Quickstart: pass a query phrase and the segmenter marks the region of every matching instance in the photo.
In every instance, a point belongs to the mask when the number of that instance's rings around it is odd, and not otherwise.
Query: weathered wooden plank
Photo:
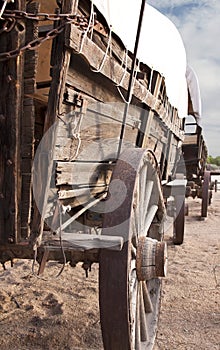
[[[31,179],[31,173],[27,174],[22,174],[22,185],[21,200],[22,204],[21,208],[22,208],[21,222],[22,234],[23,234],[27,235],[30,229],[29,224],[30,226],[30,214],[29,214],[31,210],[30,206],[31,204],[31,193],[30,189]],[[22,237],[25,238],[25,237],[26,236]],[[25,231],[26,229],[26,233]]]
[[[124,107],[124,102],[120,101],[122,100],[113,101],[107,97],[110,97],[106,94],[103,100],[99,99],[91,101],[89,101],[85,115],[88,119],[92,118],[93,120],[96,115],[99,119],[103,117],[107,118],[109,121],[109,123],[116,121],[122,123],[123,119]],[[141,116],[142,110],[141,106],[137,105],[130,105],[126,122],[126,124],[134,128],[138,127],[141,122]],[[73,101],[76,94],[76,90],[66,85],[65,94],[65,100],[67,97],[69,102]],[[66,123],[68,123],[68,113],[65,114],[67,115],[61,118]],[[81,79],[83,80],[81,83],[83,86],[84,77],[82,74]],[[71,71],[69,68],[68,75],[68,80]],[[93,83],[93,89],[94,91],[94,83],[90,82],[92,86]],[[102,120],[105,124],[106,120],[103,118]],[[72,83],[75,84],[75,79]],[[98,85],[97,80],[95,83]],[[59,130],[58,133],[59,136]]]
[[[31,161],[27,158],[28,159],[24,158],[22,161],[21,166],[21,173],[24,175],[31,174],[32,168],[32,162],[29,162]]]
[[[58,198],[61,200],[68,199],[76,197],[78,198],[78,197],[87,195],[88,198],[91,197],[91,193],[89,188],[78,188],[80,189],[60,190],[58,192]],[[96,190],[100,192],[104,192],[102,191],[106,190],[106,185],[103,185],[102,187],[98,186],[100,187]]]
[[[67,85],[73,86],[74,88],[83,93],[94,98],[95,100],[104,102],[109,101],[114,102],[121,102],[121,98],[117,91],[117,87],[108,80],[105,76],[101,76],[91,71],[87,63],[83,60],[81,56],[77,55],[72,55],[67,77]]]
[[[56,185],[59,186],[58,196],[60,200],[65,200],[65,204],[69,204],[73,207],[77,205],[86,203],[96,195],[107,191],[110,181],[114,164],[104,163],[94,163],[90,162],[86,163],[76,162],[57,162],[56,175]]]
[[[114,165],[107,163],[96,163],[90,162],[86,163],[82,162],[57,162],[56,173],[56,186],[63,185],[73,185],[77,186],[82,185],[87,186],[87,187],[96,185],[101,187],[106,186],[109,182],[109,171]]]
[[[160,99],[161,95],[160,93],[156,98],[139,80],[135,80],[133,91],[133,95],[139,100],[143,102],[153,110],[167,123],[167,105],[164,106]],[[102,63],[105,52],[99,48],[93,41],[88,38],[85,38],[83,48],[81,48],[81,55],[85,58],[92,69],[98,70]],[[120,81],[124,71],[120,64],[116,60],[109,56],[107,56],[105,63],[102,68],[101,74],[111,80],[113,83],[118,84]],[[70,48],[76,52],[79,52],[81,41],[82,31],[73,25],[71,27],[71,34],[70,38],[66,38],[66,45]],[[175,127],[171,124],[169,126],[174,134],[181,139],[183,138],[183,132],[181,132]],[[126,71],[122,87],[127,90],[129,82],[129,73]],[[166,104],[170,105],[169,104],[168,99]]]
[[[25,79],[29,79],[33,77],[33,72],[35,72],[36,68],[36,63],[37,51],[33,50],[29,51],[26,51],[25,54],[25,59],[27,62],[25,69],[24,77]],[[27,30],[29,31],[26,36],[26,42],[31,41],[37,38],[38,36],[38,32],[36,23],[29,21],[27,23]],[[35,10],[36,12],[39,6],[35,6]],[[30,30],[32,26],[33,30]],[[35,4],[37,3],[34,3],[31,5]],[[32,8],[34,8],[33,5]]]
[[[88,117],[92,117],[92,115],[96,115],[100,117],[98,118],[104,117],[109,119],[109,122],[113,122],[116,121],[122,123],[123,119],[124,109],[124,103],[120,102],[110,103],[97,103],[89,104],[88,107]],[[127,125],[133,128],[136,128],[140,126],[141,120],[141,115],[142,111],[141,108],[135,105],[130,105],[129,108],[127,117],[126,124]]]
[[[102,63],[105,52],[96,45],[93,41],[86,37],[84,41],[84,45],[81,49],[81,53],[85,58],[90,65],[94,70],[98,70]],[[101,72],[105,76],[115,83],[119,83],[120,80],[124,73],[124,71],[120,64],[114,59],[111,59],[111,57],[107,56],[106,61]],[[66,39],[66,45],[70,48],[74,50],[75,52],[79,52],[81,45],[82,31],[77,28],[76,26],[72,25],[71,28],[71,37]],[[128,79],[128,75],[127,73],[125,79]],[[128,80],[127,84],[128,86]]]
[[[98,235],[88,234],[65,233],[62,233],[62,245],[64,249],[82,250],[82,251],[86,250],[97,249],[106,249],[120,251],[123,246],[123,237],[117,236]],[[60,249],[59,244],[60,246],[59,238],[56,239],[58,240],[48,241],[45,242],[45,246],[50,250],[55,249],[56,245]],[[44,242],[42,242],[42,246],[44,246]]]
[[[24,81],[24,92],[26,95],[30,94],[28,95],[33,95],[35,91],[35,86],[36,82],[34,78],[26,78]]]
[[[106,50],[108,43],[109,30],[107,29],[105,25],[97,20],[96,19],[95,27],[94,25],[92,39],[96,45],[97,45],[104,51]],[[125,59],[124,55],[126,50],[123,43],[121,41],[115,33],[113,31],[112,35],[112,39],[111,43],[112,53],[119,62],[125,61]],[[89,17],[91,8],[90,7],[88,1],[82,0],[79,3],[79,9],[78,7],[79,13],[80,13]],[[127,58],[127,66],[129,70],[131,69],[132,61],[132,59],[129,55]],[[98,12],[99,12],[97,8],[96,10]]]
[[[36,75],[38,55],[37,50],[33,50],[29,51],[26,51],[24,56],[25,60],[24,65],[24,89],[23,112],[21,123],[21,167],[22,181],[21,204],[21,239],[27,239],[30,234],[30,228],[32,205],[31,170],[34,154],[34,145],[35,141],[34,137],[35,119],[35,110],[33,98],[36,88]],[[26,30],[25,41],[28,42],[38,38],[38,23],[35,21],[27,20],[26,25]],[[30,2],[26,8],[27,12],[37,13],[39,9],[39,3],[35,2]]]
[[[56,147],[54,157],[57,160],[62,160],[71,161],[75,159],[85,160],[102,161],[106,159],[112,159],[116,157],[118,148],[121,127],[123,116],[124,105],[120,103],[107,104],[99,103],[88,105],[87,111],[83,117],[81,123],[78,119],[77,114],[72,113],[64,115],[58,123],[57,130]],[[138,127],[140,124],[141,111],[138,107],[131,106],[128,117],[125,129],[125,138],[122,146],[130,147],[135,146],[136,142]],[[74,136],[75,126],[80,122],[80,127],[77,131],[77,136]]]
[[[25,59],[24,80],[24,93],[25,95],[30,94],[30,95],[34,94],[36,87],[36,66],[38,55],[38,51],[36,50],[32,50],[30,51],[26,51],[25,54]],[[33,40],[38,38],[38,32],[39,34],[38,25],[37,21],[27,20],[26,25],[26,34],[25,38],[26,42],[29,42]],[[37,13],[39,10],[39,6],[40,4],[36,2],[31,2],[27,4],[26,8],[27,12],[33,13]]]
[[[118,149],[119,141],[119,135],[120,127],[119,125],[112,137],[104,132],[100,132],[101,136],[106,136],[102,138],[99,135],[97,138],[95,131],[99,129],[94,128],[86,135],[85,131],[82,132],[81,141],[79,152],[77,151],[78,143],[78,139],[64,138],[59,138],[55,141],[60,144],[56,144],[54,155],[54,159],[57,160],[72,161],[76,159],[78,160],[99,162],[100,161],[116,159]],[[122,150],[126,148],[131,148],[135,146],[136,132],[130,135],[126,135],[123,141]],[[87,139],[86,136],[90,136]]]
[[[32,148],[33,144],[32,142],[28,144],[22,144],[21,147],[21,151],[22,155],[24,158],[24,159],[26,158],[31,159],[32,157],[32,153],[33,155]]]
[[[47,203],[53,165],[53,155],[55,144],[56,134],[56,130],[54,130],[50,137],[46,140],[43,151],[49,156],[44,159],[40,159],[38,164],[36,164],[36,171],[37,175],[34,180],[37,191],[35,194],[35,200],[40,206],[38,209],[35,205],[32,226],[32,234],[31,240],[35,246],[40,244],[41,239],[43,232],[44,219],[47,209]],[[49,92],[48,105],[44,126],[44,134],[53,125],[60,111],[63,100],[64,88],[65,88],[66,74],[68,69],[70,58],[70,52],[64,48],[64,37],[65,33],[61,33],[54,41],[54,46],[60,47],[58,48],[56,57],[53,57],[53,66],[51,71],[52,77],[51,87]],[[62,3],[62,13],[75,13],[78,4],[78,0],[64,0]],[[68,36],[69,29],[66,27],[66,35]],[[47,153],[49,149],[51,153]]]

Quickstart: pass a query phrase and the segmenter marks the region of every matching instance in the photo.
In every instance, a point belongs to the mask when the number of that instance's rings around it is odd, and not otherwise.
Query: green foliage
[[[220,166],[220,156],[214,157],[213,157],[210,155],[209,155],[207,160],[208,164],[214,164],[218,166]]]

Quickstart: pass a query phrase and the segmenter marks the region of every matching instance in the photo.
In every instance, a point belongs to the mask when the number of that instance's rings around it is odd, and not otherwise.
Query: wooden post
[[[31,172],[34,155],[34,147],[35,139],[34,141],[35,129],[35,111],[33,95],[36,89],[36,75],[38,54],[38,50],[32,50],[30,51],[26,51],[24,55],[24,89],[23,110],[23,114],[21,122],[21,180],[22,184],[21,193],[21,240],[25,240],[29,237],[30,233],[31,212],[32,206],[32,188],[31,183],[32,177]],[[27,20],[26,25],[26,43],[38,38],[38,23],[35,21]],[[32,2],[27,5],[26,11],[32,13],[37,13],[39,10],[39,3],[35,2]]]
[[[23,81],[23,56],[22,54],[17,57],[1,62],[0,63],[0,83],[1,87],[0,102],[0,241],[7,243],[16,243],[20,230],[20,210],[21,188],[20,161],[20,124],[22,113]],[[21,20],[20,27],[16,26],[10,33],[2,33],[0,39],[0,53],[16,49],[24,44],[25,36],[25,28]],[[13,8],[19,10],[25,10],[25,0],[16,0]]]
[[[44,219],[48,197],[48,193],[50,184],[53,165],[53,156],[56,137],[56,126],[51,134],[50,132],[50,137],[46,138],[44,144],[41,154],[42,156],[38,163],[37,167],[34,171],[38,173],[34,180],[37,191],[35,194],[35,198],[36,203],[40,203],[40,209],[35,204],[32,226],[32,241],[37,247],[40,243],[43,231]],[[65,46],[65,37],[70,35],[70,28],[67,27],[55,40],[54,45],[60,48],[56,50],[56,56],[50,61],[54,64],[51,71],[52,77],[52,81],[49,95],[48,104],[44,127],[44,134],[53,126],[57,119],[62,103],[66,77],[69,65],[71,53]],[[78,0],[64,0],[62,7],[62,13],[74,13],[78,5]],[[38,198],[36,198],[37,194]]]

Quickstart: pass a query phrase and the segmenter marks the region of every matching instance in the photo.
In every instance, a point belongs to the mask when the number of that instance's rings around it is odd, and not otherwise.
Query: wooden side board
[[[120,63],[111,56],[107,54],[104,65],[102,66],[103,59],[106,53],[94,43],[90,38],[86,37],[84,40],[84,44],[85,45],[81,46],[82,38],[82,31],[76,27],[77,26],[72,25],[70,35],[66,40],[66,44],[68,48],[74,50],[72,51],[76,53],[80,52],[80,55],[83,56],[93,71],[99,70],[102,65],[100,72],[103,76],[108,78],[113,84],[119,84],[123,75],[124,75],[124,79],[121,84],[121,88],[127,90],[128,86],[129,78],[129,72],[125,72],[123,68]],[[169,117],[168,109],[173,109],[172,114],[174,114],[174,108],[171,107],[167,99],[166,104],[165,106],[159,97],[162,95],[154,96],[146,87],[146,86],[136,79],[134,84],[133,91],[134,96],[140,101],[156,112],[158,116],[178,138],[183,139],[183,133],[180,129],[181,123],[183,121],[176,116],[175,120],[171,121]]]

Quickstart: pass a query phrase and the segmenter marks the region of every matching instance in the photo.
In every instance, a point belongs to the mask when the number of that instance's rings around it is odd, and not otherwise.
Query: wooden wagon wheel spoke
[[[147,313],[151,313],[153,311],[153,307],[150,297],[149,292],[147,288],[146,282],[144,281],[142,281],[143,296],[145,312]]]
[[[146,288],[143,292],[143,286],[145,282],[137,280],[136,271],[136,263],[134,260],[131,264],[131,271],[129,280],[130,282],[130,288],[131,322],[131,333],[133,341],[135,340],[135,344],[145,341],[147,341],[148,337],[147,325],[145,313],[149,312],[149,308],[146,308],[146,295],[148,292]],[[147,298],[149,298],[148,294]]]
[[[140,174],[138,184],[139,182],[140,201],[143,205],[143,209],[144,208],[147,210],[149,203],[151,195],[153,188],[154,181],[151,179],[150,163],[145,161],[141,169],[140,170]]]
[[[149,339],[147,323],[146,318],[146,314],[144,298],[143,291],[143,287],[144,281],[140,282],[139,293],[140,311],[140,328],[141,338],[141,342],[145,342]]]
[[[127,190],[126,200],[115,210],[104,215],[103,232],[110,234],[120,234],[127,239],[121,252],[101,251],[100,258],[100,294],[100,312],[103,340],[105,350],[149,350],[153,348],[156,332],[156,325],[159,312],[160,289],[161,285],[158,276],[163,276],[165,268],[165,245],[147,236],[150,227],[160,209],[159,198],[160,189],[154,162],[146,150],[140,149],[123,151],[122,159],[117,162],[112,179],[122,180]]]
[[[133,340],[132,338],[133,342],[132,347],[136,349],[140,349],[140,345],[141,339],[139,323],[140,322],[136,321],[140,319],[140,305],[138,295],[137,293],[136,300],[137,298],[136,305],[136,314],[134,326],[135,328],[135,332]],[[138,287],[139,289],[139,286]]]
[[[142,236],[146,236],[150,225],[153,219],[158,208],[153,202],[151,204],[152,194],[155,189],[155,182],[153,179],[153,173],[152,168],[150,163],[145,158],[141,167],[138,174],[137,183],[138,189],[135,193],[136,205],[133,207],[136,220],[139,224],[138,230],[138,234]],[[155,201],[155,203],[158,203],[158,197]],[[141,198],[138,198],[138,194],[139,196]]]

